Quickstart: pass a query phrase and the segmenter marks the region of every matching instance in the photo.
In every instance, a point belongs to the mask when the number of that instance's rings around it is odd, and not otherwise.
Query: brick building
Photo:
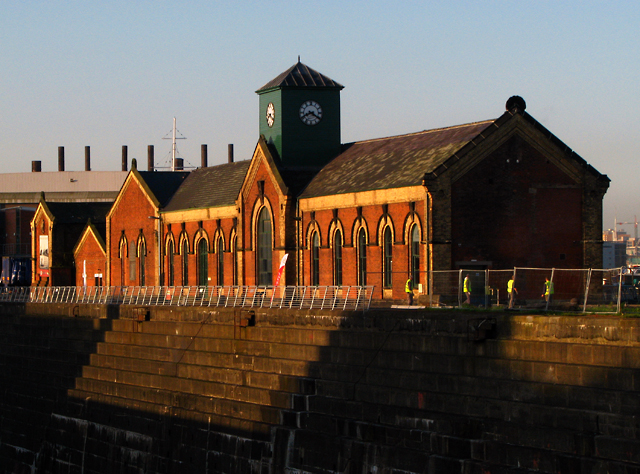
[[[199,169],[189,173],[130,172],[107,218],[106,257],[108,262],[107,285],[272,285],[283,257],[288,256],[281,285],[375,285],[375,298],[397,299],[404,297],[404,285],[409,274],[424,294],[430,271],[465,268],[510,268],[517,266],[568,268],[602,268],[602,200],[610,182],[526,112],[524,100],[515,96],[507,102],[506,112],[496,119],[343,145],[340,138],[340,85],[299,62],[258,90],[260,135],[252,159]]]
[[[74,259],[74,249],[86,226],[93,224],[104,228],[106,216],[111,207],[111,203],[106,202],[46,202],[43,197],[38,206],[31,222],[32,242],[32,253],[35,257],[34,262],[33,284],[40,286],[64,286],[75,285],[77,280],[76,272],[77,268]]]
[[[107,284],[111,286],[134,286],[157,285],[161,282],[159,267],[160,257],[159,253],[160,211],[166,204],[188,175],[188,172],[166,172],[138,171],[135,159],[130,171],[117,197],[106,218],[106,232]]]
[[[104,222],[99,225],[95,225],[89,220],[78,241],[73,251],[75,265],[77,270],[75,284],[77,286],[103,286],[107,267],[106,248],[106,226]]]

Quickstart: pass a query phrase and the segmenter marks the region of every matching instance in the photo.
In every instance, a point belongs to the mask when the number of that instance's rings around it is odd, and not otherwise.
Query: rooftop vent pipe
[[[32,161],[32,172],[41,172],[41,161]]]
[[[234,161],[234,146],[233,144],[229,144],[228,147],[228,161],[229,163],[233,163]]]

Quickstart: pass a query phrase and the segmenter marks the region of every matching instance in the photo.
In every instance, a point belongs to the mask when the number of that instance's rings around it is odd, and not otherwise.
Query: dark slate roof
[[[166,206],[162,211],[171,211],[225,206],[234,204],[239,193],[250,165],[251,160],[233,162],[211,167],[200,168],[191,172]]]
[[[492,120],[392,137],[356,142],[346,146],[344,151],[322,169],[300,196],[304,198],[420,185],[425,174],[432,171],[494,123]]]
[[[47,202],[46,206],[54,217],[56,224],[86,224],[89,219],[95,224],[104,223],[106,220],[106,216],[110,209],[113,203],[95,202]]]
[[[258,93],[277,88],[291,87],[336,88],[342,89],[345,87],[340,84],[298,61],[296,64],[266,84],[256,91]]]
[[[147,171],[138,171],[144,181],[159,203],[160,208],[164,207],[169,201],[190,173],[186,172],[166,171],[167,172]]]

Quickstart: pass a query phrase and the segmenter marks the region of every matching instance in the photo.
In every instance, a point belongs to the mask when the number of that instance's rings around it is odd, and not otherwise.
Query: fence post
[[[586,284],[584,301],[583,308],[583,313],[586,313],[586,309],[588,297],[589,296],[590,284],[591,277],[592,273],[591,267],[588,271]]]
[[[484,274],[485,272],[485,283],[484,287],[485,301],[485,308],[489,308],[490,291],[489,284],[489,269],[485,269]]]
[[[508,300],[508,309],[512,309],[512,308],[514,304],[514,298],[515,298],[514,294],[517,294],[516,279],[517,267],[514,267],[512,277],[511,277],[513,281],[511,294],[509,292],[507,296]]]
[[[433,308],[433,270],[430,270],[428,274],[428,281],[429,301],[429,306]]]
[[[623,274],[622,272],[623,268],[621,266],[619,269],[619,285],[617,303],[617,313],[621,313],[621,299]]]
[[[462,305],[462,269],[460,269],[459,272],[458,292],[458,298],[459,302],[458,306],[461,307]]]

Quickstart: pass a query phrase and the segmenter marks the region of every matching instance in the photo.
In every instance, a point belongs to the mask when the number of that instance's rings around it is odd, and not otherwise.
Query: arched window
[[[393,246],[391,229],[388,225],[384,230],[383,243],[383,248],[384,282],[384,288],[392,288],[392,258]]]
[[[220,286],[224,285],[224,242],[222,236],[219,236],[217,240],[217,284]]]
[[[129,281],[133,281],[135,285],[137,270],[138,261],[137,263],[138,251],[135,240],[129,241],[129,249],[128,253],[129,257]]]
[[[420,280],[420,239],[418,225],[413,225],[411,231],[411,258],[410,267],[412,280],[414,285],[417,285]]]
[[[235,286],[239,285],[238,284],[238,262],[237,241],[237,237],[234,236],[231,243],[231,247],[233,259],[233,279],[232,284]]]
[[[342,286],[342,234],[340,230],[336,230],[334,234],[333,254],[334,260],[334,285],[338,286]]]
[[[258,285],[272,285],[272,236],[271,221],[269,213],[267,209],[263,208],[260,212],[257,222],[257,263]]]
[[[318,232],[317,231],[313,233],[311,241],[311,286],[319,286],[319,249],[320,245]]]
[[[143,238],[139,244],[138,250],[139,252],[139,279],[140,277],[139,284],[141,286],[146,286],[146,244]]]
[[[367,256],[366,247],[367,243],[366,234],[364,228],[360,228],[358,235],[358,244],[357,248],[358,252],[358,285],[362,286],[366,286],[367,264]]]
[[[167,270],[168,286],[174,286],[175,280],[174,257],[175,250],[174,249],[174,244],[173,240],[168,241],[167,256]]]
[[[182,262],[182,282],[183,286],[188,286],[188,253],[189,251],[188,242],[185,238],[182,242],[181,246],[182,246],[181,252]]]
[[[120,285],[125,286],[125,274],[127,246],[126,239],[123,237],[120,242],[120,265],[121,263],[120,272]]]
[[[198,241],[197,252],[197,260],[198,282],[198,286],[208,286],[208,245],[206,239],[202,238]]]

